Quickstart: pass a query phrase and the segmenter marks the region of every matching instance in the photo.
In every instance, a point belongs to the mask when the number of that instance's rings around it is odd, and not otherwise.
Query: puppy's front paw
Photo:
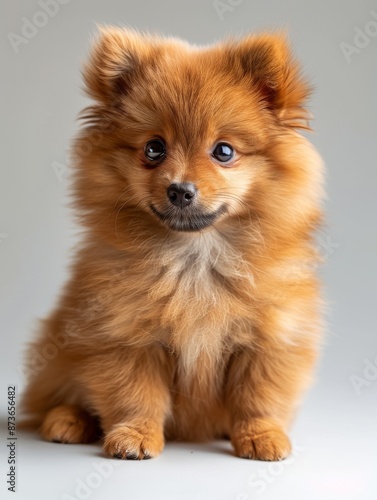
[[[236,453],[238,457],[266,461],[275,461],[284,459],[291,453],[291,445],[289,439],[278,424],[272,420],[266,419],[251,419],[247,421],[241,421],[235,424],[231,439]]]
[[[135,460],[148,459],[156,456],[161,453],[164,446],[164,439],[162,427],[150,420],[134,420],[129,422],[115,425],[112,430],[105,435],[104,444],[104,449],[107,455],[115,458],[131,460]]]

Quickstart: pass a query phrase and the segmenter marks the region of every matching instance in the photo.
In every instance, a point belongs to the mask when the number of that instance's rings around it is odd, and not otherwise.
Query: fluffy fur
[[[39,427],[45,440],[88,443],[101,433],[106,454],[122,458],[149,458],[161,452],[165,439],[208,439],[229,435],[238,456],[266,460],[282,459],[290,453],[287,431],[301,396],[310,381],[321,334],[321,306],[315,269],[317,261],[313,233],[321,221],[322,165],[318,154],[296,128],[307,128],[308,113],[304,107],[310,88],[300,73],[283,34],[264,34],[198,48],[176,39],[151,36],[116,28],[104,28],[94,45],[84,75],[87,91],[96,103],[84,112],[86,124],[75,144],[74,196],[77,212],[86,231],[68,282],[57,306],[44,325],[29,354],[30,379],[24,397],[24,410]],[[200,205],[206,214],[224,208],[211,226],[197,231],[177,231],[169,225],[173,217],[166,193],[171,182],[192,181],[198,188]],[[163,162],[154,167],[146,162],[144,145],[152,138],[164,138],[168,152]],[[237,155],[231,166],[220,165],[211,155],[211,148],[221,140],[232,145]],[[151,206],[167,213],[165,221],[158,219]]]

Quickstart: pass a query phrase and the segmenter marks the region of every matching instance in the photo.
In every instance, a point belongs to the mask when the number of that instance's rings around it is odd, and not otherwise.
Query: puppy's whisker
[[[163,248],[165,244],[168,240],[171,234],[172,234],[172,230],[169,228],[168,227],[167,233],[163,241],[159,250],[159,253],[162,253],[163,249]]]
[[[216,191],[221,194],[219,195],[222,196],[226,196],[232,199],[237,202],[241,205],[245,207],[249,210],[250,210],[250,208],[247,204],[240,196],[233,193],[230,193],[226,191],[222,192],[223,190],[220,189]]]
[[[246,208],[250,219],[257,219],[260,226],[260,219],[258,213],[247,205],[244,200],[241,199],[236,195],[225,192],[220,195],[221,197],[231,199],[237,203],[242,207]]]
[[[138,195],[134,195],[134,196],[127,200],[119,207],[115,220],[115,230],[117,238],[118,240],[119,238],[117,228],[117,223],[120,212],[122,211],[127,204],[128,203]],[[147,197],[145,197],[141,199],[135,207],[135,208],[141,203],[147,199]]]

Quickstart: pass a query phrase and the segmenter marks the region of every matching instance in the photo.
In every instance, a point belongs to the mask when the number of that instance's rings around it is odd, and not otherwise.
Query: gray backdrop
[[[377,441],[376,241],[376,230],[377,34],[377,1],[368,0],[349,1],[255,0],[137,0],[1,0],[1,130],[2,152],[0,199],[1,404],[3,436],[0,443],[1,467],[0,492],[7,493],[6,386],[17,384],[20,391],[25,381],[21,365],[22,351],[38,319],[48,313],[67,275],[67,266],[76,237],[72,216],[67,207],[67,189],[70,166],[66,149],[77,128],[76,115],[88,101],[82,94],[80,71],[96,23],[121,24],[178,36],[199,44],[212,42],[232,33],[237,35],[267,28],[287,27],[296,52],[317,89],[311,101],[315,132],[310,137],[327,162],[327,226],[318,239],[325,261],[323,273],[329,305],[327,339],[314,388],[309,393],[293,430],[295,453],[289,462],[273,465],[234,459],[227,443],[169,445],[160,459],[139,463],[105,461],[97,446],[64,446],[42,443],[29,434],[19,433],[17,452],[17,494],[19,498],[110,498],[116,496],[142,498],[250,499],[255,498],[377,498],[377,487],[372,475]]]

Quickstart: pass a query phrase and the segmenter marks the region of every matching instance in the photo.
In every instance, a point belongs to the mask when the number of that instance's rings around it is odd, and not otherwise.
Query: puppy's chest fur
[[[230,242],[210,233],[204,233],[187,245],[178,244],[169,246],[159,257],[159,271],[148,292],[148,302],[151,308],[151,316],[157,324],[150,323],[155,337],[159,340],[172,352],[178,356],[180,368],[187,375],[195,371],[199,363],[208,367],[209,372],[215,373],[217,366],[226,358],[233,344],[237,342],[237,331],[236,324],[242,322],[241,318],[245,310],[250,309],[250,305],[245,304],[245,300],[238,291],[249,292],[251,297],[254,284],[252,272],[248,264]]]

